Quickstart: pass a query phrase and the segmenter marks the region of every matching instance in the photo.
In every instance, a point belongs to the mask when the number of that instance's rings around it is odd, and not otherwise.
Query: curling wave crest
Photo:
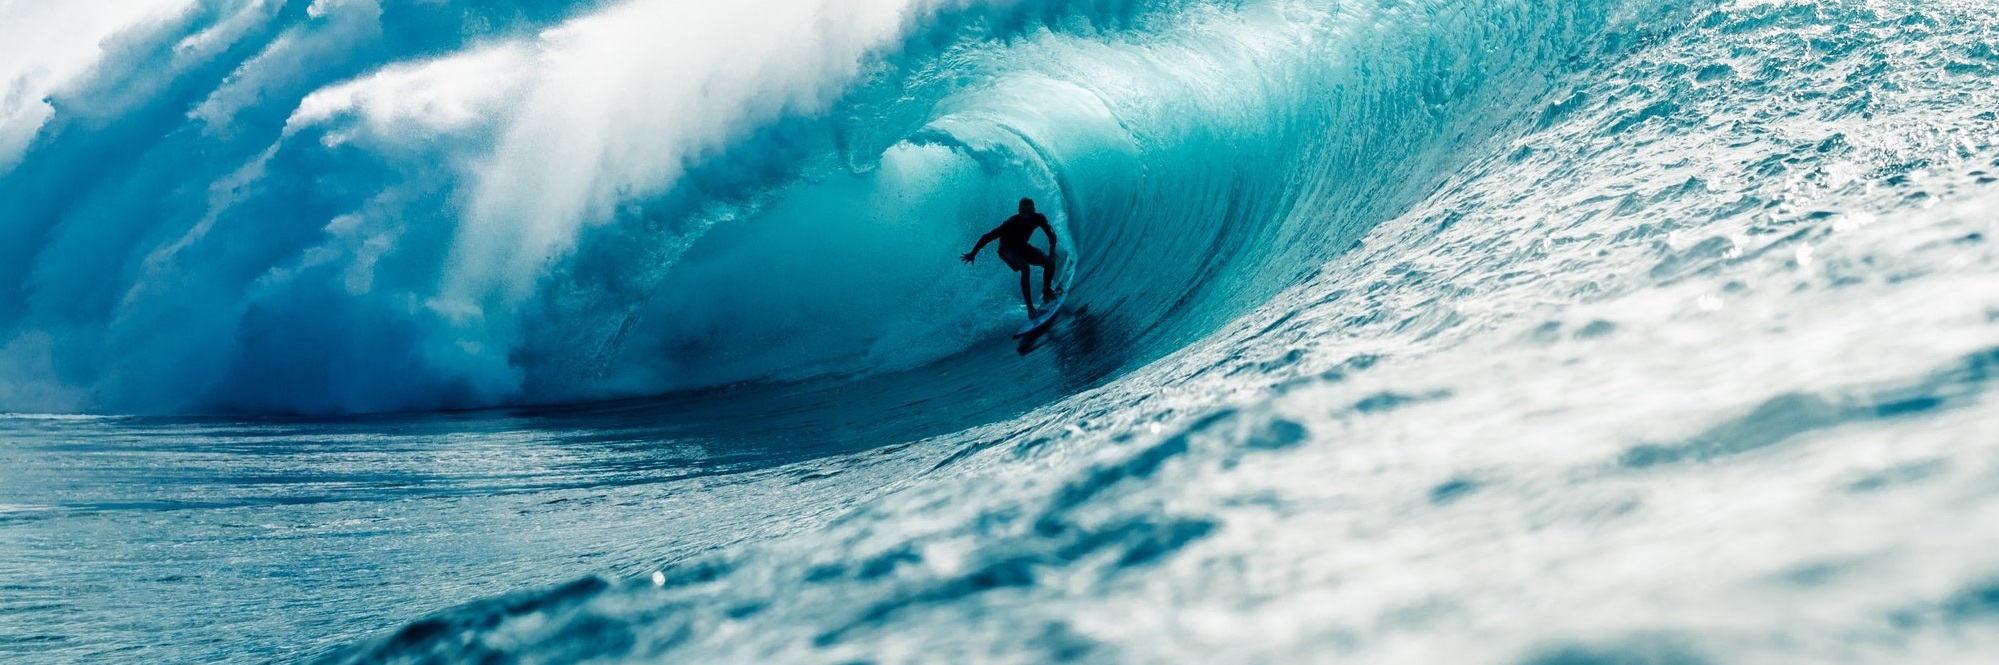
[[[746,381],[785,381],[912,370],[988,345],[1018,314],[1007,280],[952,259],[1023,194],[1040,198],[1065,237],[1064,274],[1115,357],[1093,361],[1097,375],[1169,352],[1244,312],[1414,201],[1500,120],[1488,110],[1518,104],[1559,61],[1577,56],[1615,7],[1325,5],[1299,2],[785,2],[429,3],[326,0],[312,3],[165,2],[103,42],[91,65],[16,80],[47,103],[15,101],[14,143],[1,173],[0,282],[19,285],[0,293],[0,408],[18,411],[343,413],[602,400]],[[1028,373],[1061,371],[1029,361]]]

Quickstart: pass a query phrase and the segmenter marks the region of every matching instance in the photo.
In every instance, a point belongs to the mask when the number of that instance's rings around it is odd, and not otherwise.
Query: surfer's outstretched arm
[[[1053,231],[1051,222],[1050,224],[1044,215],[1039,221],[1038,225],[1048,238],[1049,244],[1049,253],[1052,258],[1056,250],[1057,238]]]
[[[1001,229],[997,228],[981,237],[971,251],[961,256],[961,260],[966,263],[972,263],[979,251],[988,244],[999,237]]]

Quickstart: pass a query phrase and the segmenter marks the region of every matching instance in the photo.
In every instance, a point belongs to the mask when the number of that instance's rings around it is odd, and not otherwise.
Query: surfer
[[[1043,304],[1053,301],[1059,293],[1052,285],[1056,266],[1051,257],[1056,249],[1056,237],[1046,217],[1035,211],[1034,202],[1028,198],[1022,198],[1019,203],[1019,212],[979,239],[974,248],[960,257],[964,263],[971,264],[984,246],[995,240],[999,240],[998,255],[1011,269],[1020,273],[1021,292],[1031,320],[1038,315],[1029,289],[1031,266],[1040,266],[1043,271]],[[1048,252],[1044,253],[1029,243],[1033,233],[1038,228],[1047,235],[1050,246]]]

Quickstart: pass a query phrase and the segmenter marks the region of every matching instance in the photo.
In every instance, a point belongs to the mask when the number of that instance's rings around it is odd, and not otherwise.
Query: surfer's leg
[[[1023,267],[1019,272],[1021,293],[1030,318],[1037,314],[1031,295],[1029,271],[1032,269]]]
[[[1052,260],[1042,265],[1043,283],[1043,293],[1044,303],[1053,299],[1057,296],[1052,286],[1055,273],[1055,267]]]

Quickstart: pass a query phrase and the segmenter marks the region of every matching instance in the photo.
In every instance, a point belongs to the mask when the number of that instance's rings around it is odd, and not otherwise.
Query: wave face
[[[987,346],[1019,316],[1015,285],[993,259],[967,270],[954,258],[1024,195],[1036,197],[1062,231],[1064,277],[1117,368],[1166,354],[1246,311],[1422,196],[1508,105],[1535,91],[1552,64],[1588,51],[1588,36],[1616,7],[1330,5],[1306,2],[783,2],[770,6],[693,7],[681,2],[162,2],[96,48],[17,75],[0,175],[0,285],[0,378],[0,410],[120,413],[344,413],[600,400],[742,382],[871,376],[919,368]],[[1009,359],[952,365],[998,375],[1062,370]]]
[[[0,409],[204,416],[0,415],[0,659],[9,662],[1288,662],[1572,664],[1984,663],[1999,649],[1999,408],[1999,84],[1999,19],[1986,0],[1348,0],[571,2],[120,1],[0,3],[0,340]],[[955,257],[1027,194],[1059,224],[1073,312],[1042,339],[1015,347],[1016,284],[988,258],[967,269]]]

